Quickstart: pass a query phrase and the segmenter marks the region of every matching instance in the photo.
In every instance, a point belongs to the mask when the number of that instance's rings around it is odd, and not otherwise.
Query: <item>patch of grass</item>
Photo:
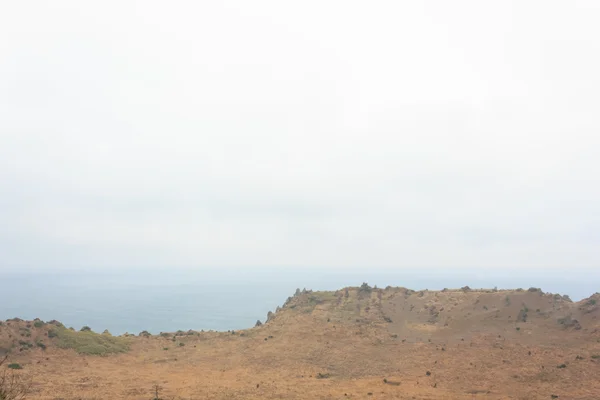
[[[557,368],[562,369],[566,368],[567,366],[567,365],[563,363],[563,364],[558,365]]]
[[[72,349],[81,354],[104,356],[110,354],[126,352],[129,348],[127,339],[98,334],[91,331],[86,331],[76,332],[63,328],[59,328],[52,331],[55,334],[51,337],[56,337],[58,340],[57,346],[64,349]]]
[[[592,355],[591,358],[594,359],[600,359],[600,354],[594,354],[596,355]]]
[[[7,367],[10,369],[23,369],[23,368],[20,364],[16,363],[12,363],[7,365]]]
[[[317,379],[326,379],[330,378],[331,375],[328,373],[318,373],[316,376]]]

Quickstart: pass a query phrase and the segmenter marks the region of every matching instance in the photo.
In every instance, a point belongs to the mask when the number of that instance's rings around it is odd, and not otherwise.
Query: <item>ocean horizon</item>
[[[546,272],[537,274],[530,270],[529,275],[519,275],[512,271],[474,274],[468,271],[397,269],[281,268],[206,268],[202,269],[140,270],[130,269],[103,271],[72,271],[48,272],[31,270],[25,271],[0,272],[0,320],[17,317],[23,319],[57,320],[77,330],[84,326],[89,326],[98,333],[108,329],[112,334],[137,333],[145,330],[155,334],[180,330],[211,330],[222,331],[252,328],[258,320],[264,321],[268,312],[283,304],[297,289],[334,290],[349,286],[358,286],[363,282],[380,287],[401,286],[416,290],[429,289],[457,288],[467,285],[473,288],[516,288],[541,287],[544,291],[567,294],[576,302],[598,291],[597,277],[590,279],[588,270],[576,270],[567,277]]]

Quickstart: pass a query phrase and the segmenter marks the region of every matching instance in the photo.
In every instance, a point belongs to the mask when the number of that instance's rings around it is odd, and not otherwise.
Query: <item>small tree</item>
[[[368,284],[369,283],[363,282],[359,289],[361,292],[365,292],[369,293],[373,290],[372,289]]]
[[[154,398],[151,400],[162,400],[159,396],[160,392],[162,391],[162,387],[160,385],[156,384],[153,387],[154,394]]]
[[[3,366],[8,358],[8,354],[4,358],[0,359],[0,400],[24,400],[31,388],[31,382],[13,369],[6,368]]]

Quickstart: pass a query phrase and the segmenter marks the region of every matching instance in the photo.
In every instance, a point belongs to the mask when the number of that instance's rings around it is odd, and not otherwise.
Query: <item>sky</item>
[[[578,269],[600,280],[600,3],[596,1],[311,1],[51,1],[4,1],[0,6],[0,269],[83,269],[233,267],[427,269],[491,271],[503,268],[568,276]]]

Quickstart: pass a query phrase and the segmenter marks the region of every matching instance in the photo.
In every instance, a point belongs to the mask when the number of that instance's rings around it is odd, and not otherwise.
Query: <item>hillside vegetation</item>
[[[470,288],[416,291],[393,287],[379,289],[364,285],[331,292],[298,291],[253,328],[227,332],[182,331],[119,336],[67,329],[58,322],[9,320],[0,325],[0,354],[8,353],[11,362],[23,367],[16,373],[33,375],[35,390],[28,396],[33,399],[87,399],[110,398],[151,399],[159,385],[161,398],[200,399],[345,399],[349,398],[392,399],[552,399],[600,399],[600,293],[574,303],[566,296],[548,293],[536,288],[513,290],[474,290]]]

